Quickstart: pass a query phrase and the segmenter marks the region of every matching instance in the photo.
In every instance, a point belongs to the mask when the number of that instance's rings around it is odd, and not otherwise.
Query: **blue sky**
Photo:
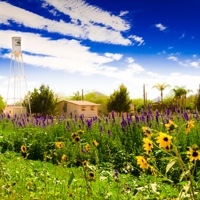
[[[112,94],[119,86],[122,83],[126,86],[131,98],[143,98],[143,84],[146,84],[147,99],[154,99],[160,95],[159,91],[152,87],[152,85],[166,83],[172,86],[164,91],[164,96],[168,94],[174,86],[178,86],[193,90],[195,95],[200,83],[200,76],[199,72],[200,64],[200,30],[199,26],[200,22],[200,0],[176,0],[172,1],[166,0],[126,0],[108,1],[102,0],[4,0],[0,0],[0,95],[7,99],[8,85],[10,70],[12,43],[11,38],[16,36],[21,37],[22,43],[22,52],[28,90],[32,92],[34,88],[39,88],[41,84],[49,85],[50,89],[60,96],[70,96],[77,91],[81,92],[83,88],[84,93],[98,91],[108,95]]]

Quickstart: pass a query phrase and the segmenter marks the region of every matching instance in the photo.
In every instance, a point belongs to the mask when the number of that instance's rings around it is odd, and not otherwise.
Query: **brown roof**
[[[63,101],[71,103],[76,105],[87,106],[98,106],[101,104],[97,104],[92,102],[79,100],[63,100]]]

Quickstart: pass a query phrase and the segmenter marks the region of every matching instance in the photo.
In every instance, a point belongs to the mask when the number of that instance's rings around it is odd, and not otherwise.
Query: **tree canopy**
[[[107,108],[109,112],[114,111],[121,113],[122,112],[128,112],[130,109],[131,100],[129,96],[129,92],[128,92],[126,87],[122,84],[119,87],[119,89],[114,91],[114,93],[110,95],[110,96],[107,103]]]
[[[6,105],[4,101],[2,96],[0,96],[0,114],[2,112]]]
[[[39,89],[34,88],[34,91],[31,93],[29,92],[30,105],[31,109],[31,113],[45,115],[55,114],[56,113],[56,109],[57,99],[55,96],[53,91],[51,90],[50,90],[49,86],[44,86],[46,85],[42,84]],[[24,104],[28,111],[30,112],[29,110],[29,106],[27,101],[24,101]]]

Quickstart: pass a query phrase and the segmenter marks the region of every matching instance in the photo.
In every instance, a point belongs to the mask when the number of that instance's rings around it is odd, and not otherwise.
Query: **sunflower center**
[[[193,157],[197,157],[198,156],[198,152],[194,151],[192,155]]]
[[[149,147],[151,146],[151,143],[148,143]]]
[[[163,140],[167,142],[168,141],[168,137],[164,137]]]

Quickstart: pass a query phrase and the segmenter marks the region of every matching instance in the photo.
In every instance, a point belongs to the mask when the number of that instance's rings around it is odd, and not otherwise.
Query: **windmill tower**
[[[8,84],[7,98],[6,103],[6,111],[10,114],[12,115],[26,113],[25,109],[22,105],[22,104],[25,97],[30,108],[29,109],[31,115],[30,101],[29,99],[25,73],[21,48],[21,37],[12,37],[12,48],[10,66],[10,72]]]

